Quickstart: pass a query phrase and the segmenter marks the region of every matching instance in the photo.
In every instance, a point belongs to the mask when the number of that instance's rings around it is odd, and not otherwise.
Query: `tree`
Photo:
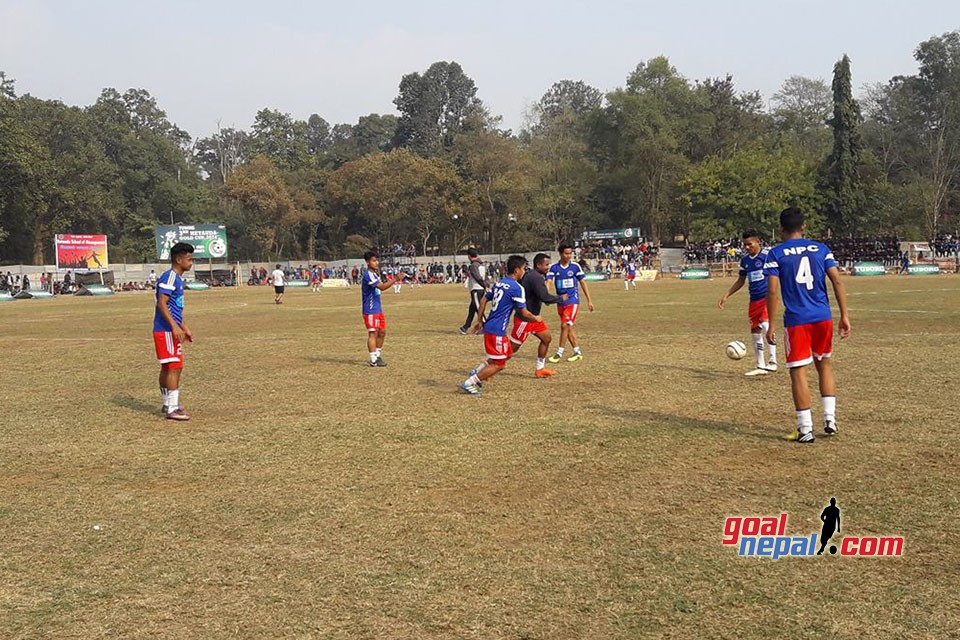
[[[363,235],[371,238],[381,246],[410,241],[415,238],[420,242],[422,250],[426,253],[429,241],[445,228],[455,216],[462,214],[469,199],[469,192],[451,164],[439,158],[423,158],[406,149],[399,149],[386,153],[369,154],[346,164],[330,176],[329,191],[333,207],[348,219],[362,221],[366,231]]]
[[[251,142],[253,154],[267,157],[279,168],[286,170],[299,169],[310,165],[310,151],[308,143],[308,123],[293,119],[290,114],[270,109],[262,109],[256,115],[252,130]]]
[[[772,114],[775,122],[780,130],[792,138],[803,152],[817,159],[827,152],[829,141],[827,122],[833,108],[833,100],[830,87],[821,79],[794,75],[788,78],[774,95],[772,100],[773,106]]]
[[[533,107],[533,115],[536,119],[535,130],[548,126],[552,122],[564,116],[584,117],[602,106],[603,100],[603,93],[582,81],[563,80],[553,84],[550,88]]]
[[[451,147],[456,134],[462,132],[464,122],[471,112],[481,108],[481,103],[476,97],[477,89],[475,83],[463,71],[457,62],[434,62],[423,75],[416,72],[403,76],[399,86],[399,93],[394,102],[400,114],[396,133],[395,146],[411,148],[421,155],[431,155]]]
[[[699,240],[738,236],[745,229],[756,228],[769,234],[767,239],[772,239],[778,227],[778,215],[786,206],[800,206],[807,211],[815,209],[815,170],[813,164],[805,161],[801,156],[789,154],[786,150],[771,152],[761,147],[739,150],[728,158],[712,157],[692,168],[678,186],[681,199],[694,217],[689,225],[692,237]]]
[[[834,105],[833,116],[829,121],[833,134],[833,149],[824,168],[820,191],[824,199],[824,209],[829,227],[836,232],[853,232],[859,228],[864,211],[864,193],[860,177],[860,170],[862,146],[859,130],[862,120],[860,109],[852,94],[851,85],[850,60],[846,55],[835,64],[832,88]]]

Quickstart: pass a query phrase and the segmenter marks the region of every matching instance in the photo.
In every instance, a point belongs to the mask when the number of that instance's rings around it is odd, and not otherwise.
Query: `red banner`
[[[107,269],[109,265],[107,243],[107,237],[103,235],[92,235],[60,234],[55,236],[56,260],[58,270],[98,270]]]

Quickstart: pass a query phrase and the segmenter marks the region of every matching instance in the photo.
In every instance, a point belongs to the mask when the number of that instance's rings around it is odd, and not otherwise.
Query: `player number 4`
[[[801,259],[798,272],[795,279],[796,283],[805,285],[807,290],[812,290],[814,287],[814,280],[810,265],[809,257],[804,255]]]

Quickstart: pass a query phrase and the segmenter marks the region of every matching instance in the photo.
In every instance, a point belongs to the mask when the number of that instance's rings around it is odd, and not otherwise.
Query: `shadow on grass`
[[[159,415],[158,403],[149,403],[139,398],[127,395],[114,395],[111,402],[116,406],[146,414]]]
[[[369,364],[366,359],[358,358],[342,358],[327,356],[307,356],[306,359],[310,362],[316,364],[332,364],[354,366],[360,366],[369,368]]]
[[[669,370],[693,374],[695,377],[703,379],[721,379],[729,377],[729,374],[712,369],[660,364],[640,365],[635,367],[641,371],[646,370],[652,374],[656,374],[665,370]]]
[[[772,441],[783,440],[784,434],[771,429],[767,429],[748,423],[734,423],[687,416],[682,416],[652,411],[644,409],[629,410],[594,404],[587,405],[587,409],[615,418],[625,425],[635,424],[639,422],[650,422],[670,428],[679,428],[689,430],[700,430],[719,435],[739,437],[745,436],[764,441]]]

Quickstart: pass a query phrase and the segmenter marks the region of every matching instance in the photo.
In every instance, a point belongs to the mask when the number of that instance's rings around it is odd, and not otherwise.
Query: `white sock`
[[[167,395],[167,412],[172,413],[179,408],[179,389],[175,390],[168,390]]]
[[[628,290],[629,286],[629,282],[625,280],[624,282],[625,288],[625,290]]]
[[[798,429],[800,433],[810,433],[813,429],[813,425],[812,414],[810,409],[796,411],[797,422],[798,424]]]
[[[836,404],[836,396],[822,396],[821,398],[825,422],[830,421],[835,422]]]
[[[465,382],[466,385],[470,386],[471,385],[475,385],[473,386],[480,384],[480,380],[478,376],[479,375],[471,375]]]
[[[564,347],[559,347],[557,350],[556,354],[558,357],[562,357],[564,353]]]
[[[377,352],[375,351],[369,353],[370,363],[375,363],[378,357]]]
[[[581,350],[579,346],[578,347],[574,347],[573,353],[576,354],[581,354]]]
[[[545,358],[540,358],[538,357],[536,361],[536,370],[540,370],[545,368],[546,362]]]
[[[162,400],[162,406],[167,408],[168,404],[168,393],[169,393],[167,389],[163,387],[160,387],[161,396]]]
[[[762,368],[764,364],[764,343],[763,339],[762,334],[752,334],[754,339],[755,353],[756,353],[757,363],[758,368]]]
[[[769,358],[770,362],[775,363],[777,362],[777,346],[774,344],[768,344],[770,354]]]

